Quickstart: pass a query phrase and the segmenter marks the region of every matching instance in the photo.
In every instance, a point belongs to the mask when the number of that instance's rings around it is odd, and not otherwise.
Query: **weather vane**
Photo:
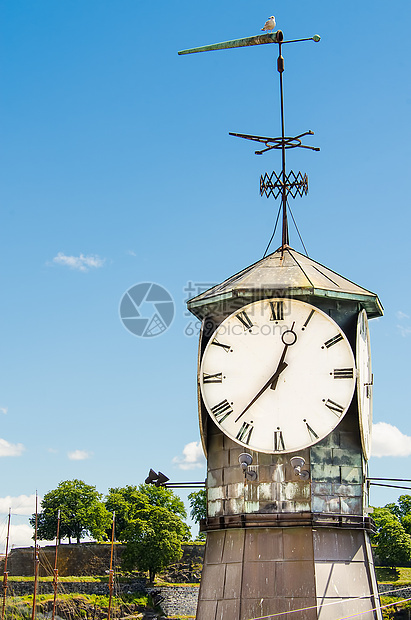
[[[261,30],[266,32],[265,34],[238,39],[180,51],[177,53],[181,55],[209,51],[273,43],[278,44],[279,50],[277,61],[277,69],[279,74],[280,88],[281,136],[276,138],[229,132],[229,135],[261,143],[265,147],[254,152],[259,155],[271,150],[282,150],[282,169],[279,175],[274,172],[270,175],[266,173],[260,177],[260,195],[273,196],[274,200],[281,196],[282,202],[282,249],[289,245],[287,210],[287,199],[290,194],[293,199],[298,195],[302,196],[308,194],[308,176],[299,172],[295,174],[291,169],[287,176],[286,171],[286,161],[285,154],[287,149],[296,148],[304,148],[319,152],[320,148],[302,144],[301,139],[309,135],[314,135],[314,132],[310,130],[293,137],[285,135],[283,78],[284,66],[284,59],[282,55],[282,44],[306,41],[320,42],[320,36],[316,34],[312,37],[285,41],[281,29],[273,33],[276,23],[273,15],[266,22]],[[267,251],[274,235],[274,232],[266,250]]]

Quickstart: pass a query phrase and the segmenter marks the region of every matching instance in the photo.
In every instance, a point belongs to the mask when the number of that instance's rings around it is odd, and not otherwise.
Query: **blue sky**
[[[32,512],[35,489],[41,496],[64,479],[81,478],[105,494],[109,487],[142,483],[150,466],[176,480],[201,480],[206,472],[197,444],[196,379],[197,337],[185,335],[193,326],[185,313],[186,288],[218,283],[261,257],[272,232],[278,203],[258,197],[260,173],[281,169],[278,153],[254,157],[252,144],[228,136],[229,131],[267,135],[280,134],[276,45],[178,57],[178,50],[258,33],[268,16],[274,14],[287,39],[321,34],[322,40],[285,46],[286,133],[296,135],[311,128],[316,134],[306,142],[321,147],[320,154],[302,150],[287,154],[289,167],[309,174],[310,194],[291,206],[311,257],[380,295],[386,316],[371,322],[374,390],[375,449],[370,464],[371,476],[410,477],[411,437],[409,386],[411,327],[409,187],[411,88],[409,23],[411,8],[408,2],[336,3],[317,0],[310,2],[227,1],[142,3],[137,0],[5,0],[0,4],[1,112],[0,340],[0,461],[3,473],[0,494],[0,511],[13,510],[13,545],[29,542],[26,514]],[[156,338],[136,338],[123,327],[118,314],[121,297],[131,286],[141,282],[157,282],[168,290],[175,301],[175,319],[168,330]],[[395,500],[401,491],[373,488],[371,502],[379,505]],[[301,252],[299,238],[291,227],[291,245]],[[272,250],[281,243],[277,234]]]

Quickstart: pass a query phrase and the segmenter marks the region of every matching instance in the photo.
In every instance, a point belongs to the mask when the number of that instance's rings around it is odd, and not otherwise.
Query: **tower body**
[[[379,620],[381,615],[369,536],[373,526],[368,514],[367,466],[356,391],[348,408],[331,432],[317,441],[314,436],[307,447],[288,451],[286,445],[279,445],[277,452],[263,452],[229,436],[207,410],[201,384],[204,378],[200,369],[206,348],[218,328],[226,318],[253,302],[272,299],[299,300],[331,317],[345,335],[355,356],[358,316],[364,309],[370,318],[382,315],[382,309],[377,296],[288,247],[283,248],[188,302],[188,309],[204,322],[199,345],[199,412],[201,435],[207,458],[207,517],[201,527],[208,533],[196,620],[244,620],[271,616],[283,619],[335,620],[358,614],[364,620]],[[248,470],[256,473],[247,477],[239,464],[239,455],[248,452],[254,460]],[[297,455],[305,460],[306,477],[299,476],[289,460]]]

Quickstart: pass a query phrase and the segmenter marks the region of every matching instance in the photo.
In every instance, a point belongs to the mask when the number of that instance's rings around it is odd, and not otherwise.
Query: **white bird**
[[[275,18],[274,16],[270,16],[270,17],[265,23],[262,29],[260,30],[265,31],[273,31],[276,25]]]

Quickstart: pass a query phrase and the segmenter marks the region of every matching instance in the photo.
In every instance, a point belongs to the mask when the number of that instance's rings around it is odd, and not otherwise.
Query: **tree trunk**
[[[149,569],[149,582],[154,583],[155,575],[155,570]]]

